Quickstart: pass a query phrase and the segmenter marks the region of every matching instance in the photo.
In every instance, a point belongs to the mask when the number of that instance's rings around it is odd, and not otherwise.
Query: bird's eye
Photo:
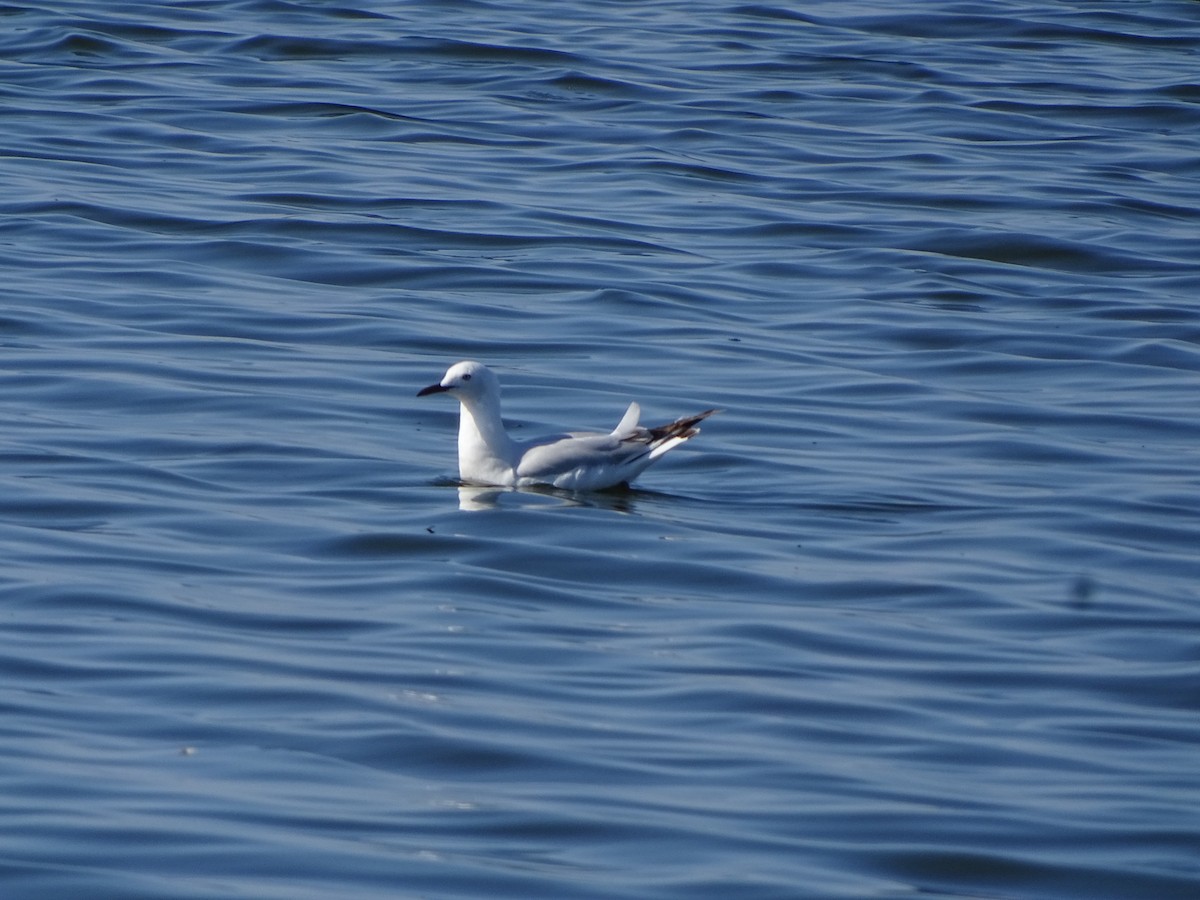
[[[467,381],[471,380],[472,376],[470,373],[467,373],[462,376],[462,381]]]

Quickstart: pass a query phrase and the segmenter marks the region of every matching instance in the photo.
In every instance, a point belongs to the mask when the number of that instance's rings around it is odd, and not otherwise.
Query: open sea
[[[4,900],[413,900],[1192,900],[1200,896],[1200,3],[1177,0],[918,0],[686,0],[22,0],[0,6],[0,890]],[[652,425],[713,406],[725,411],[623,493],[469,490],[456,482],[456,403],[414,393],[466,357],[498,371],[513,435],[613,427],[632,399]]]

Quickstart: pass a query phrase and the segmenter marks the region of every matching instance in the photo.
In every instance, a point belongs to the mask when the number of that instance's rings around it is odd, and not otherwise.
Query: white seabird
[[[700,432],[696,424],[719,410],[711,409],[656,428],[639,427],[640,407],[633,401],[618,425],[611,433],[569,433],[553,435],[526,442],[516,442],[507,434],[501,418],[499,381],[491,370],[479,362],[463,361],[452,365],[440,381],[419,391],[417,397],[444,392],[453,395],[461,403],[458,445],[459,476],[462,481],[474,484],[507,487],[546,485],[577,491],[601,490],[630,482],[665,453]]]

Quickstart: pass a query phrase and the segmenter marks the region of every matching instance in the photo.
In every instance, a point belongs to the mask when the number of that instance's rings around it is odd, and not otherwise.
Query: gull
[[[633,401],[615,429],[609,433],[562,433],[524,442],[514,441],[505,430],[500,413],[500,384],[493,371],[476,361],[462,361],[450,366],[441,381],[419,390],[417,397],[447,392],[461,403],[458,445],[459,476],[462,481],[474,484],[504,487],[546,485],[573,491],[595,491],[630,483],[653,462],[700,431],[696,424],[719,410],[712,409],[654,428],[639,427],[640,407]]]

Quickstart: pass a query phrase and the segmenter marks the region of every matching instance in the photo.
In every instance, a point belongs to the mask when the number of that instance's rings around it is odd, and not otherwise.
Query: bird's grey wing
[[[641,412],[639,404],[635,402],[631,402],[625,414],[610,436],[619,440],[627,437],[632,434],[637,430]]]
[[[589,434],[585,435],[564,435],[527,445],[517,465],[516,474],[520,477],[547,479],[579,469],[598,469],[619,468],[648,452],[648,448],[643,444],[622,441],[609,434]]]

